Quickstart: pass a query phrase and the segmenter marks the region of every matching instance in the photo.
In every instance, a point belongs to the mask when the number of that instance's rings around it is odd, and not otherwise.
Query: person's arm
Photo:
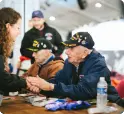
[[[3,56],[0,56],[0,90],[4,91],[2,92],[6,91],[10,92],[15,91],[17,91],[21,89],[22,88],[26,88],[27,85],[25,79],[20,78],[19,76],[13,75],[10,74],[5,71],[4,68]]]
[[[54,29],[55,42],[55,46],[57,46],[57,50],[55,49],[54,49],[56,57],[57,56],[58,56],[62,54],[64,49],[64,45],[61,44],[62,40],[61,36],[58,32],[58,31]]]
[[[85,77],[81,77],[80,80],[77,85],[72,84],[68,85],[65,84],[56,80],[56,84],[55,82],[54,87],[51,86],[51,91],[46,91],[42,90],[40,93],[45,95],[48,96],[57,96],[68,97],[74,100],[78,100],[80,99],[84,100],[91,99],[96,97],[96,89],[98,81],[100,76],[107,76],[109,75],[109,71],[106,68],[96,68],[96,71],[92,72],[89,71],[90,73],[86,75],[83,76]],[[101,69],[101,72],[100,70]],[[98,71],[99,70],[99,73]]]
[[[26,88],[27,87],[26,82],[26,80],[21,78],[18,76],[9,74],[6,72],[2,72],[1,75],[3,76],[3,80],[2,78],[1,80],[0,84],[1,82],[0,86],[2,86],[4,90],[5,88],[5,90],[10,92],[17,91],[18,91],[22,89],[22,88]]]

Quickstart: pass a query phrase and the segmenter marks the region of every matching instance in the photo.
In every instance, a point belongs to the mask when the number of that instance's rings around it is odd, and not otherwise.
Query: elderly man
[[[34,12],[33,10],[32,17],[33,29],[32,27],[29,31],[28,30],[25,34],[22,40],[20,51],[22,55],[27,57],[31,59],[31,62],[33,65],[34,61],[34,57],[32,57],[32,52],[26,49],[29,47],[31,47],[32,43],[36,38],[41,37],[45,39],[50,41],[52,43],[53,47],[52,49],[54,54],[56,55],[54,56],[60,56],[62,53],[64,49],[64,46],[62,45],[60,45],[62,41],[62,39],[60,35],[56,29],[49,26],[48,25],[45,21],[43,13],[39,10],[35,10]]]
[[[34,45],[30,48],[27,49],[33,52],[33,55],[32,55],[35,59],[35,63],[33,64],[32,65],[29,69],[23,76],[31,76],[36,77],[37,75],[42,78],[46,80],[47,80],[54,77],[58,71],[62,69],[64,65],[64,61],[60,58],[59,57],[55,57],[53,53],[52,52],[52,45],[48,40],[41,38],[34,40],[33,44]]]
[[[64,68],[56,74],[55,78],[51,80],[48,82],[42,79],[36,78],[27,78],[27,82],[41,89],[40,93],[49,96],[57,96],[68,97],[74,100],[85,100],[92,99],[96,98],[97,92],[96,87],[97,89],[97,84],[99,80],[100,77],[105,77],[106,81],[108,84],[108,100],[115,102],[121,105],[121,100],[116,91],[114,87],[111,86],[110,77],[110,72],[106,65],[104,57],[94,49],[93,50],[94,42],[91,36],[88,32],[78,32],[71,38],[67,41],[63,42],[62,44],[67,47],[66,52],[68,59],[65,61]],[[30,86],[30,90],[34,91],[38,91],[39,90],[35,88]]]

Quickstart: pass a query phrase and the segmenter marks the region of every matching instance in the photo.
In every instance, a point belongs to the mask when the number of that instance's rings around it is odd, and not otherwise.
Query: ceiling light
[[[56,18],[54,16],[50,16],[49,19],[51,21],[55,21]]]
[[[1,0],[0,0],[1,3],[3,1]]]
[[[124,2],[124,0],[120,0],[123,2]]]
[[[100,8],[102,7],[102,4],[101,3],[97,3],[96,2],[95,7]]]

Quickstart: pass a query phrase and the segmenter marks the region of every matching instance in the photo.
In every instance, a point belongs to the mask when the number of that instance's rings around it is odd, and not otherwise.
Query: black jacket
[[[26,49],[33,46],[32,45],[32,44],[34,40],[40,38],[44,38],[50,41],[53,45],[53,52],[56,56],[60,56],[58,55],[62,54],[63,50],[64,50],[64,46],[61,44],[62,40],[62,39],[60,35],[60,34],[56,31],[57,30],[49,26],[45,23],[44,25],[44,29],[41,31],[42,33],[41,35],[40,31],[35,28],[33,28],[26,32],[24,36],[21,44],[21,48],[20,51],[22,55],[27,57],[31,58],[32,63],[34,62],[34,58],[32,56],[32,52],[28,50]]]
[[[18,76],[10,74],[4,70],[4,62],[3,57],[4,56],[0,55],[0,91],[2,91],[4,93],[18,91],[22,90],[20,89],[22,88],[26,88],[26,83],[25,79],[23,79]]]

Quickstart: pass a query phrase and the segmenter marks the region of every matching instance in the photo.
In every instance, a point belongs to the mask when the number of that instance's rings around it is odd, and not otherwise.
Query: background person
[[[61,45],[62,39],[60,35],[57,30],[49,26],[48,25],[45,21],[43,13],[39,10],[37,10],[32,13],[32,18],[33,28],[26,32],[22,40],[20,51],[23,57],[24,56],[31,58],[31,63],[35,62],[34,61],[34,57],[32,57],[32,52],[28,50],[27,49],[27,48],[32,46],[32,42],[39,37],[39,38],[41,37],[45,39],[50,41],[52,43],[53,47],[53,49],[52,49],[54,54],[56,55],[54,56],[60,56],[62,53],[64,49],[63,45]]]

